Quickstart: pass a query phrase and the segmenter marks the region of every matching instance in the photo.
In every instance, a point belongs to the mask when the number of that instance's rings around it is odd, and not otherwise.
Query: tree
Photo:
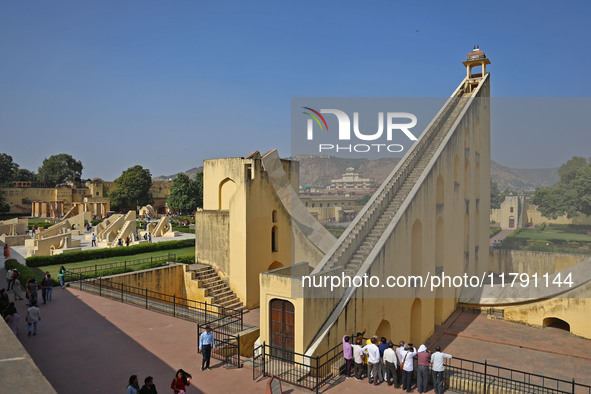
[[[560,180],[554,185],[550,187],[536,189],[533,197],[532,202],[537,205],[540,212],[544,216],[551,219],[555,219],[559,216],[566,215],[570,218],[582,214],[591,215],[591,162],[579,157],[574,157],[559,168]]]
[[[496,182],[491,179],[490,184],[490,203],[491,209],[499,209],[504,199],[504,195],[501,192],[498,186],[497,182]]]
[[[189,178],[186,174],[179,173],[173,181],[170,194],[167,200],[167,204],[169,208],[182,213],[193,213],[198,207],[202,207],[203,203],[202,178],[202,172],[197,174],[196,180],[192,181]],[[200,178],[200,183],[197,179]]]
[[[10,155],[1,152],[0,157],[0,186],[8,186],[13,179],[14,181],[14,176],[19,167],[17,163],[15,163]]]
[[[10,212],[10,207],[8,203],[6,203],[5,199],[4,194],[1,190],[0,193],[0,213]]]
[[[139,165],[135,165],[122,172],[121,176],[115,180],[115,189],[109,193],[110,202],[113,207],[117,209],[136,209],[141,206],[153,203],[152,195],[148,192],[152,184],[151,174],[149,169],[145,169]]]
[[[18,181],[25,181],[36,182],[38,177],[37,178],[37,174],[33,172],[23,168],[19,168],[15,173],[13,180]]]
[[[366,194],[359,198],[358,198],[356,202],[358,206],[365,206],[370,199],[372,195],[370,194]]]
[[[71,182],[79,181],[82,173],[83,166],[81,162],[75,159],[69,154],[61,153],[63,154],[53,155],[48,158],[44,159],[41,167],[39,167],[38,174],[39,180],[47,185],[53,186],[68,181],[73,181]]]

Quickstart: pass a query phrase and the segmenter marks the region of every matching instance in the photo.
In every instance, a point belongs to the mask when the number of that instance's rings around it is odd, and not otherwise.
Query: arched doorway
[[[287,361],[293,361],[294,340],[295,312],[293,304],[286,300],[274,299],[270,301],[270,334],[271,356],[280,357]]]
[[[561,329],[570,332],[570,324],[563,320],[558,318],[552,317],[548,317],[550,318],[544,318],[543,323],[543,327],[546,328],[548,327]]]
[[[235,192],[237,187],[235,182],[229,178],[225,178],[219,185],[219,210],[225,210],[229,209],[229,203],[230,199]]]
[[[388,340],[392,339],[391,334],[392,336],[391,327],[389,321],[384,319],[380,323],[376,331],[376,336],[377,334],[378,338],[384,337]]]
[[[411,309],[411,314],[410,335],[411,343],[416,344],[422,340],[421,336],[422,324],[422,305],[421,300],[418,298],[414,300]]]

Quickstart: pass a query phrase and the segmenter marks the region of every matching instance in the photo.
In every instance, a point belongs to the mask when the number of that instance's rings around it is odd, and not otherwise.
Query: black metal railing
[[[66,273],[66,281],[72,281],[91,278],[100,276],[106,271],[123,268],[124,271],[128,268],[135,268],[144,265],[156,266],[159,265],[164,265],[168,262],[176,261],[176,253],[168,253],[167,255],[134,259],[102,264],[91,264],[87,266],[70,268]]]
[[[454,357],[445,361],[445,386],[454,392],[465,393],[512,393],[524,393],[573,394],[591,394],[591,386],[575,382],[575,379],[567,380],[526,372],[490,364],[486,361],[480,362]]]
[[[205,328],[209,326],[213,334],[215,347],[212,351],[211,357],[221,360],[226,365],[232,365],[241,369],[242,365],[240,350],[240,337],[239,333],[243,328],[243,314],[237,314],[220,318],[204,323],[197,324],[197,345],[198,347],[201,334],[205,332]]]
[[[224,327],[228,330],[236,333],[243,330],[243,311],[239,309],[233,309],[209,303],[189,299],[144,288],[127,285],[110,278],[98,278],[79,280],[75,283],[74,287],[108,298],[179,318],[198,323],[208,323],[215,322],[219,325],[227,323]]]
[[[480,362],[455,357],[450,359],[446,359],[444,375],[444,387],[454,392],[461,393],[483,393],[487,394],[504,393],[584,394],[591,394],[591,386],[575,382],[574,378],[570,380],[560,379],[499,366],[490,364],[486,361]],[[325,353],[316,357],[311,357],[289,350],[272,347],[264,343],[254,350],[253,365],[253,380],[263,377],[273,376],[285,382],[318,392],[321,387],[344,373],[344,361],[341,343],[335,346]],[[429,378],[433,377],[430,372]]]
[[[318,393],[319,389],[328,383],[331,379],[340,376],[344,361],[342,355],[342,345],[340,344],[332,348],[322,355],[312,357],[294,351],[272,346],[264,343],[254,350],[253,365],[253,380],[263,376],[273,376],[283,381]]]

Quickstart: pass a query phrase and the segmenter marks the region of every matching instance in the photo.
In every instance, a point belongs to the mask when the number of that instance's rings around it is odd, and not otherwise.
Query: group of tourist
[[[16,336],[18,332],[18,328],[21,318],[15,306],[14,302],[10,302],[8,292],[12,289],[14,297],[14,301],[27,299],[26,306],[28,307],[25,319],[27,326],[28,336],[36,336],[39,322],[41,321],[41,316],[38,304],[38,291],[41,290],[42,302],[44,304],[53,300],[53,295],[54,279],[48,271],[45,272],[43,279],[39,284],[35,278],[29,278],[23,288],[19,280],[19,271],[15,268],[8,268],[6,275],[6,279],[8,284],[7,289],[0,289],[0,313]],[[63,289],[65,275],[68,270],[62,266],[59,271],[58,276],[61,286]]]
[[[421,345],[417,350],[412,343],[401,341],[398,346],[384,337],[380,338],[375,334],[371,339],[364,340],[365,330],[354,335],[344,335],[343,340],[343,355],[346,363],[345,370],[346,379],[353,376],[359,381],[367,376],[369,384],[378,385],[386,381],[389,386],[401,387],[409,393],[413,385],[413,375],[415,371],[415,359],[417,364],[416,375],[416,383],[419,393],[426,393],[428,384],[429,368],[431,364],[435,394],[443,393],[443,382],[444,360],[453,356],[442,352],[438,345],[434,352],[430,352],[425,345]]]
[[[17,335],[21,317],[16,308],[14,302],[11,302],[6,289],[2,288],[0,291],[0,314],[15,335]],[[38,307],[36,298],[30,300],[27,304],[28,307],[26,317],[28,336],[36,336],[38,323],[41,319],[41,315]]]
[[[211,352],[216,346],[211,326],[207,325],[204,332],[199,337],[198,352],[202,354],[202,362],[201,371],[207,370],[211,370],[210,365]],[[144,385],[140,390],[137,375],[130,375],[126,394],[156,394],[157,392],[151,376],[148,376],[144,381]],[[190,374],[182,369],[179,369],[171,383],[170,387],[174,392],[176,394],[185,394],[186,390],[186,387],[190,386],[192,377]]]
[[[126,390],[126,394],[157,394],[157,390],[152,376],[149,376],[144,379],[144,384],[140,389],[137,375],[130,375]],[[175,394],[185,394],[188,386],[190,386],[192,377],[191,374],[182,369],[178,369],[171,383],[170,387]]]

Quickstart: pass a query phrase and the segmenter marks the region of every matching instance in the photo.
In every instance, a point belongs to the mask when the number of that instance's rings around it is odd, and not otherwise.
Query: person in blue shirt
[[[201,355],[203,356],[201,370],[210,369],[210,358],[212,349],[215,349],[215,343],[213,333],[209,325],[207,325],[204,332],[200,335],[199,342],[199,348],[198,352],[203,354]]]

